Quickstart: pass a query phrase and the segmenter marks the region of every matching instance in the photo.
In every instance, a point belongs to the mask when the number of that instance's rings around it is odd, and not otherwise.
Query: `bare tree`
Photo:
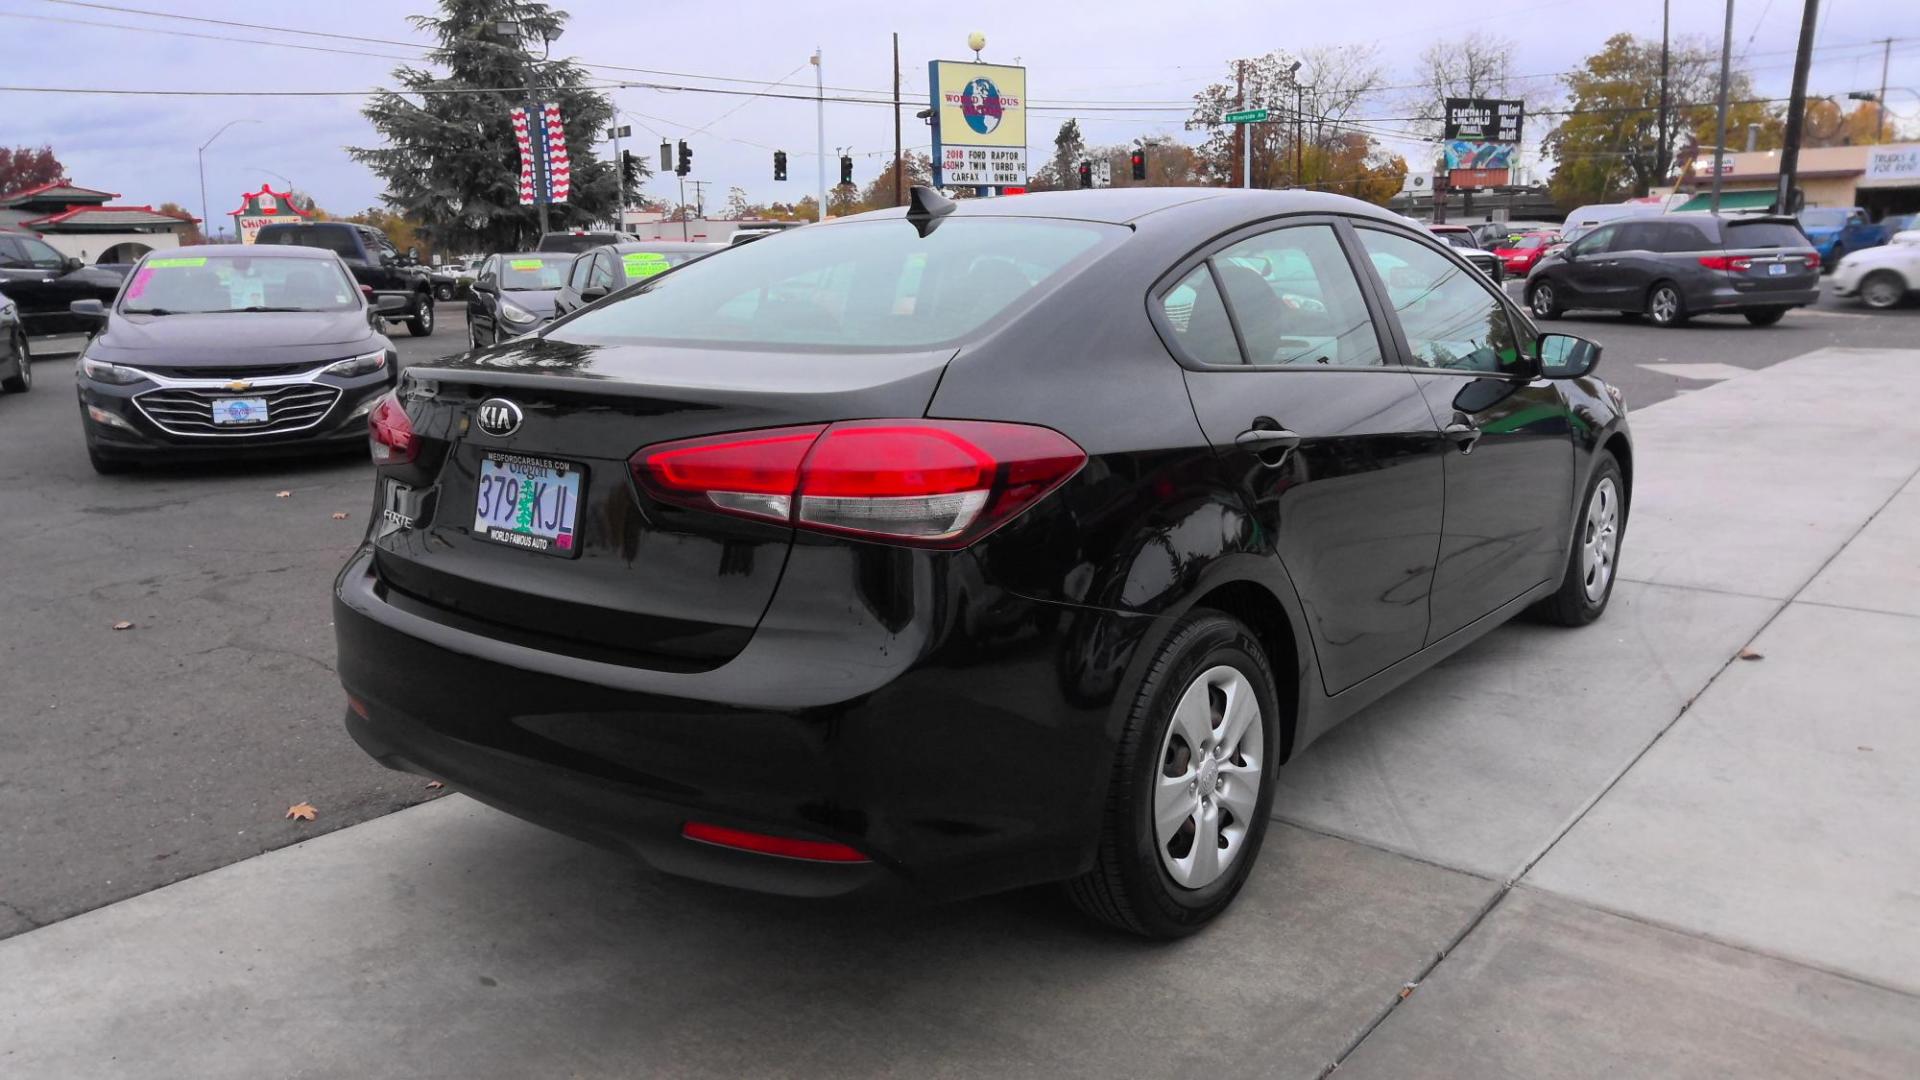
[[[1525,88],[1515,79],[1510,60],[1518,47],[1509,39],[1494,34],[1477,31],[1452,40],[1436,41],[1419,55],[1417,84],[1404,103],[1416,119],[1412,128],[1438,137],[1444,123],[1444,101],[1450,97],[1495,97],[1527,100]]]
[[[1366,97],[1378,91],[1381,75],[1374,46],[1319,47],[1297,55],[1279,51],[1231,62],[1228,81],[1212,84],[1195,95],[1195,108],[1187,127],[1211,129],[1208,139],[1200,148],[1195,170],[1204,180],[1227,184],[1239,174],[1241,146],[1236,126],[1223,123],[1225,114],[1241,109],[1268,109],[1271,117],[1267,122],[1245,126],[1244,136],[1251,141],[1252,187],[1276,187],[1307,182],[1295,166],[1307,156],[1296,149],[1296,134],[1303,135],[1308,146],[1320,144],[1338,132],[1359,130],[1346,119]]]

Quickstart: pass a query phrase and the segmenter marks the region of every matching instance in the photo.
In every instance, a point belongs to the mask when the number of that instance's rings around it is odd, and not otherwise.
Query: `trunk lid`
[[[1737,290],[1760,297],[1770,293],[1800,293],[1819,287],[1820,269],[1815,248],[1794,220],[1772,217],[1725,220],[1722,227],[1724,250],[1727,258],[1741,261],[1727,270],[1728,277]]]
[[[414,462],[380,470],[381,506],[413,522],[403,528],[389,515],[377,531],[375,567],[383,586],[440,617],[480,622],[492,634],[595,659],[692,670],[722,664],[744,648],[777,586],[792,538],[787,526],[664,505],[640,493],[627,464],[638,449],[660,442],[726,432],[859,418],[923,416],[953,350],[849,354],[813,349],[773,350],[589,344],[528,339],[440,365],[407,369],[400,390],[420,449]],[[569,551],[548,553],[500,543],[474,527],[490,454],[563,463],[581,475]],[[521,420],[510,434],[489,434],[480,423],[480,405],[496,397],[517,406]]]

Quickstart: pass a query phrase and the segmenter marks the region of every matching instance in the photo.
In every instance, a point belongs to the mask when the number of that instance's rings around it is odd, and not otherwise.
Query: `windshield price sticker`
[[[634,252],[623,254],[622,258],[624,270],[627,276],[635,278],[649,277],[663,272],[671,268],[664,254],[652,252]]]
[[[515,259],[510,261],[510,269],[517,271],[537,271],[543,268],[543,261],[538,259]]]
[[[1027,165],[1025,149],[957,146],[942,147],[942,179],[947,184],[957,186],[1024,186],[1027,181]]]
[[[149,260],[146,265],[150,269],[173,268],[189,268],[204,267],[207,261],[205,257],[170,257]]]

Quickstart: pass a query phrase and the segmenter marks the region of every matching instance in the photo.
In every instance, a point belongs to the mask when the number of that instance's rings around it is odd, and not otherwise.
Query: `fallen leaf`
[[[1399,990],[1398,994],[1399,998],[1403,1000],[1409,997],[1417,987],[1417,983],[1407,983]]]
[[[112,625],[112,629],[119,631],[133,628],[135,624],[132,621],[122,620],[116,622]]]
[[[1738,654],[1739,659],[1745,661],[1756,661],[1764,658],[1763,654],[1748,648],[1742,648]]]
[[[345,512],[334,512],[330,515],[332,520],[348,520],[349,514]]]
[[[297,819],[307,821],[315,821],[317,809],[307,802],[300,802],[289,807],[285,817],[290,820]]]
[[[280,490],[275,493],[276,498],[287,498],[291,497],[292,492],[289,490]]]
[[[444,788],[443,782],[436,780],[427,782],[426,789],[433,790]]]

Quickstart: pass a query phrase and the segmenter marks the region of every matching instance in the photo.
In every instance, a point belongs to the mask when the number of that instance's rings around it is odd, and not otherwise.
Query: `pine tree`
[[[556,229],[611,219],[618,199],[618,165],[597,158],[593,146],[614,114],[609,98],[586,88],[587,72],[575,62],[529,53],[523,43],[544,42],[543,54],[560,35],[569,15],[532,0],[439,0],[439,14],[413,17],[412,22],[438,42],[426,58],[438,71],[402,66],[393,71],[401,92],[377,94],[362,111],[385,139],[385,146],[348,149],[387,183],[382,200],[400,216],[421,223],[421,238],[442,251],[507,251],[528,249],[537,241],[538,208],[519,204],[519,154],[508,113],[517,104],[555,102],[561,107],[571,166],[570,201],[550,206],[550,224]],[[502,21],[519,24],[521,43],[509,42],[494,36]],[[537,92],[523,91],[530,77]]]

